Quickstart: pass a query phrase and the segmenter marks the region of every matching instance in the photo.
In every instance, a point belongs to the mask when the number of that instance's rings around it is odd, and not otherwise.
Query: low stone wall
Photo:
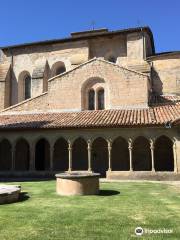
[[[133,172],[127,171],[107,171],[106,173],[106,177],[107,179],[122,180],[148,180],[165,181],[163,180],[170,181],[176,181],[180,180],[180,173],[170,172],[160,172],[142,171],[131,171]]]

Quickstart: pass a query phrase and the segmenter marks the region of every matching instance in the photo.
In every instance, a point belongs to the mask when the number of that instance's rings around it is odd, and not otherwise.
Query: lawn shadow
[[[28,200],[30,197],[27,192],[21,192],[19,198],[18,202],[22,202]]]
[[[120,194],[120,192],[115,190],[100,190],[99,193],[100,196],[111,196]]]

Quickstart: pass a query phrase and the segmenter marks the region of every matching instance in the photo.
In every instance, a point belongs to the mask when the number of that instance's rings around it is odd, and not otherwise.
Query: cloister
[[[37,136],[36,138],[30,139],[24,137],[10,138],[1,138],[0,145],[0,173],[7,172],[21,172],[22,174],[26,172],[42,172],[51,173],[65,171],[88,171],[99,172],[103,178],[105,177],[107,172],[136,172],[140,171],[159,172],[177,172],[176,153],[176,141],[165,135],[160,135],[155,138],[150,138],[140,135],[134,138],[121,136],[116,136],[113,138],[102,136],[95,136],[91,138],[83,136],[75,136],[71,138],[63,136],[58,136],[57,133],[54,139],[42,136]]]

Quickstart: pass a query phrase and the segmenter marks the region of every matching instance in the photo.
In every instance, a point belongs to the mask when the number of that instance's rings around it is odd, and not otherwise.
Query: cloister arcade
[[[105,177],[107,171],[140,171],[163,172],[161,171],[171,172],[176,171],[175,143],[172,139],[162,134],[155,139],[149,139],[143,136],[139,136],[134,139],[126,139],[120,136],[119,136],[112,140],[101,137],[97,137],[93,139],[86,139],[82,137],[78,137],[72,140],[61,137],[58,138],[53,142],[44,137],[40,137],[32,142],[28,142],[28,140],[24,138],[18,139],[12,143],[10,140],[3,138],[0,142],[0,171],[3,172],[11,171],[30,172],[36,171],[37,172],[44,171],[49,172],[72,171],[80,170],[81,171],[92,171],[101,173],[101,176]]]

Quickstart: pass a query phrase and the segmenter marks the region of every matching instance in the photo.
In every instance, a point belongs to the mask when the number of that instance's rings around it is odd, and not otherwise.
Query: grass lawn
[[[61,197],[56,195],[55,188],[55,180],[50,181],[28,182],[21,182],[22,191],[27,192],[28,198],[24,197],[20,202],[6,205],[0,205],[0,240],[19,240],[23,239],[34,240],[61,240],[59,239],[68,240],[87,240],[91,239],[106,240],[116,240],[142,239],[180,239],[180,187],[159,183],[141,182],[101,183],[101,192],[100,196],[91,196]],[[142,237],[137,237],[134,233],[134,229],[138,226],[150,229],[157,229],[162,228],[173,229],[173,234],[146,234]],[[12,184],[18,184],[13,182]]]

